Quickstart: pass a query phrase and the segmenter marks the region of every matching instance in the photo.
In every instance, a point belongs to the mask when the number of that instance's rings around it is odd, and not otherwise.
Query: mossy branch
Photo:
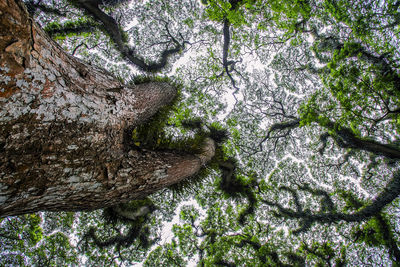
[[[63,24],[53,23],[48,24],[44,29],[48,35],[54,38],[54,37],[58,36],[79,35],[85,33],[92,33],[96,31],[99,24],[96,23],[91,21],[85,21],[79,20],[77,21],[73,21],[67,22]]]

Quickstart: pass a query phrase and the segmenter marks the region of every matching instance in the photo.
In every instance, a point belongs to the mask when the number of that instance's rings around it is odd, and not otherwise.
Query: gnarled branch
[[[359,222],[364,221],[378,214],[389,204],[399,196],[400,192],[400,172],[397,171],[381,193],[368,205],[354,213],[350,214],[334,212],[333,203],[328,193],[321,190],[314,190],[306,186],[300,186],[299,189],[307,191],[315,195],[322,195],[324,199],[322,205],[327,208],[322,208],[320,212],[313,213],[308,210],[303,210],[303,208],[296,205],[296,210],[289,208],[284,208],[281,204],[267,200],[262,201],[269,206],[278,208],[276,212],[274,212],[277,217],[281,217],[300,220],[300,228],[294,231],[295,234],[306,231],[311,227],[313,223],[329,224],[341,221],[352,222]],[[290,192],[298,198],[297,192],[293,188]],[[281,188],[285,190],[287,188]]]
[[[99,3],[94,0],[78,0],[79,6],[85,10],[89,14],[94,17],[95,20],[101,22],[103,30],[108,34],[113,42],[114,42],[117,49],[128,61],[136,66],[140,69],[144,71],[151,72],[156,72],[161,70],[167,65],[169,57],[182,51],[184,47],[185,42],[179,43],[175,38],[171,39],[175,46],[170,49],[166,49],[161,52],[161,56],[158,62],[147,63],[141,56],[137,55],[134,48],[130,47],[128,43],[124,40],[123,33],[115,19],[103,12],[99,7]]]

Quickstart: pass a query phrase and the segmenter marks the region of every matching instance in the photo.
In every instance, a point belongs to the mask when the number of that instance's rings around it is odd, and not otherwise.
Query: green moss
[[[201,129],[201,120],[196,119],[184,118],[180,121],[176,121],[176,114],[181,113],[179,103],[181,100],[181,85],[177,84],[167,77],[141,76],[137,76],[128,83],[133,84],[138,84],[152,82],[167,82],[178,88],[177,95],[171,104],[160,109],[151,119],[132,130],[132,138],[134,145],[138,148],[144,148],[154,150],[170,150],[179,151],[191,154],[196,154],[201,152],[201,148],[206,138],[210,137],[218,143],[226,139],[227,135],[226,131],[219,125],[215,124],[208,126],[208,130]],[[186,136],[182,134],[186,132]],[[171,118],[174,118],[173,123]]]
[[[170,150],[186,152],[192,154],[201,152],[201,146],[207,136],[201,132],[191,136],[180,136],[173,133],[177,130],[169,123],[170,117],[174,116],[174,113],[178,111],[178,103],[181,99],[180,94],[180,90],[178,90],[178,94],[171,104],[160,109],[151,119],[132,130],[132,137],[133,143],[137,148],[142,149],[142,148],[154,150]],[[141,80],[141,82],[149,82],[145,81]]]
[[[89,19],[83,18],[78,18],[80,19],[66,21],[62,23],[56,22],[58,21],[51,22],[45,26],[44,30],[52,37],[56,39],[65,39],[66,37],[79,36],[87,37],[90,34],[96,31],[96,29],[99,25],[99,24]]]
[[[364,203],[358,199],[354,193],[349,191],[341,190],[337,190],[336,192],[338,196],[342,198],[345,202],[345,205],[343,209],[345,211],[356,211],[360,209],[364,206]]]
[[[221,144],[228,138],[228,133],[219,123],[213,123],[210,125],[205,125],[202,120],[193,116],[190,112],[184,116],[180,116],[184,107],[180,106],[181,96],[181,85],[177,84],[167,77],[147,76],[138,76],[131,79],[130,84],[138,84],[152,82],[167,82],[178,88],[178,94],[171,104],[162,108],[149,120],[133,129],[132,134],[132,143],[138,150],[143,149],[180,152],[187,154],[200,154],[206,138],[211,137],[217,144],[216,154],[208,165],[200,170],[196,175],[170,187],[174,193],[178,194],[193,190],[199,184],[214,170],[218,170],[219,166],[218,162],[223,161],[226,157]]]
[[[220,164],[226,156],[221,145],[217,145],[215,155],[208,164],[193,176],[186,179],[176,184],[170,186],[169,189],[177,196],[190,192],[195,192],[197,188],[199,188],[207,177],[210,177],[211,174],[219,171]],[[205,134],[198,137],[198,146],[197,148],[200,153],[199,147],[203,144],[204,140],[209,135]],[[196,145],[189,150],[196,151]]]

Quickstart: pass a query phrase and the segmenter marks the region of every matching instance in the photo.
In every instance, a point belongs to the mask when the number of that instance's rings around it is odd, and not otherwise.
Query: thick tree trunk
[[[190,155],[181,153],[131,150],[125,145],[129,136],[129,130],[149,118],[161,107],[169,103],[175,97],[176,89],[165,83],[149,83],[129,88],[124,86],[107,71],[87,64],[67,54],[42,31],[32,20],[21,2],[12,0],[0,0],[0,216],[16,215],[43,210],[55,211],[68,210],[85,210],[102,208],[145,196],[157,190],[178,182],[195,174],[214,155],[215,143],[207,139],[202,155]]]

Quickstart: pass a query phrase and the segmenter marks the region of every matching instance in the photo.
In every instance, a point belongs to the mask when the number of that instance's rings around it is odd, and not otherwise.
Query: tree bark
[[[151,117],[161,107],[170,103],[176,94],[176,89],[167,83],[150,83],[127,87],[105,70],[88,64],[67,54],[61,47],[51,40],[29,16],[24,5],[18,0],[0,0],[0,216],[16,215],[43,210],[54,211],[73,211],[103,208],[146,196],[151,193],[192,176],[214,156],[215,144],[211,139],[207,139],[202,153],[195,155],[166,151],[131,150],[128,146],[131,130]]]

